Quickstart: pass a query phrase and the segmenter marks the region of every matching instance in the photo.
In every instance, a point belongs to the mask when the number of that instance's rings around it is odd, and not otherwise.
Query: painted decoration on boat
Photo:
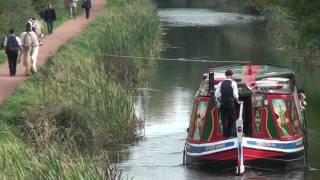
[[[208,102],[202,101],[200,101],[198,105],[196,120],[196,126],[194,131],[193,138],[195,140],[200,140],[200,134],[202,127],[203,121],[205,117],[206,110],[207,108]]]
[[[296,105],[295,105],[294,101],[288,101],[288,105],[290,109],[291,117],[291,118],[293,122],[293,130],[294,134],[298,134],[299,132],[299,125],[300,125],[299,121],[299,117],[296,109]]]
[[[260,132],[262,130],[262,126],[261,124],[262,120],[262,116],[261,109],[257,109],[259,108],[255,109],[254,114],[254,123],[255,131]]]
[[[290,135],[290,131],[289,120],[287,112],[286,104],[284,99],[272,99],[272,103],[274,108],[274,112],[275,112],[277,116],[276,119],[277,122],[279,127],[280,127],[282,134],[285,137],[289,137]]]

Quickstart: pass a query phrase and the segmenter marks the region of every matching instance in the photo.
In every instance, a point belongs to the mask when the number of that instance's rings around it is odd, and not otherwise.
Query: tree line
[[[255,6],[258,10],[268,18],[269,22],[269,27],[272,31],[281,41],[282,45],[289,49],[299,50],[301,56],[307,61],[319,59],[320,35],[320,10],[320,1],[316,0],[249,0],[249,2]]]

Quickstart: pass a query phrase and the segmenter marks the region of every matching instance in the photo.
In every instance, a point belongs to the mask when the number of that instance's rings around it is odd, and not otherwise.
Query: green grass
[[[101,54],[115,54],[152,57],[158,57],[161,45],[161,32],[160,25],[150,2],[146,0],[138,0],[134,2],[132,0],[127,4],[116,3],[116,6],[111,6],[104,12],[76,37],[67,43],[40,72],[33,76],[18,87],[16,91],[0,107],[0,179],[106,179],[106,175],[114,180],[121,175],[121,171],[109,167],[107,156],[94,156],[96,151],[110,143],[131,142],[136,134],[137,119],[134,115],[133,106],[135,100],[134,87],[148,77],[154,64],[151,60],[109,58]]]
[[[136,84],[145,80],[154,64],[151,60],[139,59],[130,59],[108,58],[103,54],[115,54],[136,56],[155,57],[159,55],[161,44],[161,30],[156,14],[150,1],[144,0],[128,2],[122,6],[109,7],[77,37],[69,41],[52,60],[54,64],[49,64],[30,79],[22,84],[16,91],[0,108],[0,117],[7,123],[15,129],[15,135],[20,136],[28,142],[33,142],[34,148],[41,149],[49,144],[56,143],[82,151],[94,151],[97,147],[111,143],[130,142],[135,138],[137,119],[134,115],[133,105],[135,100],[134,89],[132,89]]]
[[[0,64],[4,63],[6,60],[6,55],[4,51],[0,51]]]
[[[98,166],[92,159],[85,159],[77,153],[70,154],[54,147],[49,147],[45,150],[35,154],[33,150],[25,145],[4,130],[2,125],[0,133],[0,175],[1,179],[76,179],[101,179],[106,178],[107,166],[106,161],[103,166]],[[103,162],[101,158],[99,163]]]

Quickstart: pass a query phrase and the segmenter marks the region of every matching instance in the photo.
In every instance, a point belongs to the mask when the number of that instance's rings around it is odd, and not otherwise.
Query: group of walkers
[[[8,60],[10,76],[15,76],[16,74],[16,70],[17,62],[19,63],[20,61],[20,57],[18,61],[18,57],[18,52],[21,51],[20,56],[22,56],[23,60],[23,64],[26,68],[25,76],[26,75],[30,75],[33,73],[37,72],[36,66],[36,62],[39,50],[40,43],[38,35],[32,30],[33,28],[32,23],[33,23],[32,19],[26,23],[26,27],[25,32],[21,33],[20,38],[19,37],[15,35],[15,31],[14,29],[10,29],[9,31],[9,35],[5,38],[4,45]]]
[[[78,0],[69,0],[69,4],[70,18],[72,18],[76,19],[76,9]],[[86,17],[88,20],[89,18],[91,7],[91,0],[83,0],[81,7],[84,9],[85,9]]]
[[[40,39],[43,38],[42,25],[40,21],[34,18],[33,19],[28,20],[25,26],[25,31],[21,33],[20,37],[16,36],[14,29],[9,29],[9,33],[4,42],[4,47],[8,60],[10,76],[16,76],[16,71],[17,63],[19,63],[21,58],[23,63],[26,69],[24,74],[27,76],[37,72],[36,64],[39,51],[39,46],[43,45],[41,44]],[[57,19],[55,10],[52,6],[52,4],[49,4],[47,9],[44,12],[44,20],[47,24],[48,33],[52,35],[53,29],[53,22]],[[70,17],[76,19],[76,12],[77,0],[69,0]],[[91,0],[83,0],[82,4],[82,8],[84,8],[86,13],[86,18],[89,19],[89,17],[91,6]]]

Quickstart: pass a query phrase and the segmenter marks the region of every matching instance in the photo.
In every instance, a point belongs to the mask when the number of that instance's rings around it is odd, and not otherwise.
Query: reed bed
[[[147,0],[130,0],[126,2],[110,0],[108,9],[97,17],[97,19],[77,37],[68,42],[49,62],[41,71],[18,87],[16,91],[0,108],[0,120],[9,127],[3,133],[10,132],[10,137],[16,140],[0,140],[0,166],[2,179],[10,179],[14,177],[18,179],[113,179],[121,177],[121,171],[111,168],[108,163],[100,165],[106,160],[98,158],[99,165],[90,157],[95,155],[94,153],[111,144],[127,142],[132,142],[136,137],[139,121],[134,114],[134,105],[135,98],[134,87],[148,77],[154,64],[151,60],[139,59],[129,59],[109,58],[104,54],[113,54],[134,56],[157,57],[160,51],[161,43],[161,29],[152,4]],[[90,158],[85,160],[84,156]],[[9,165],[18,162],[13,166]]]
[[[74,154],[62,153],[63,151],[55,149],[54,147],[47,148],[47,151],[39,153],[35,155],[32,150],[27,148],[22,143],[9,141],[5,142],[1,138],[0,161],[1,161],[0,166],[1,169],[0,174],[0,179],[107,179],[112,176],[117,176],[115,171],[111,172],[114,174],[108,174],[109,170],[107,167],[110,167],[105,162],[103,166],[102,165],[98,166],[96,162],[91,159],[85,159],[78,154]],[[102,160],[98,163],[101,164]]]

